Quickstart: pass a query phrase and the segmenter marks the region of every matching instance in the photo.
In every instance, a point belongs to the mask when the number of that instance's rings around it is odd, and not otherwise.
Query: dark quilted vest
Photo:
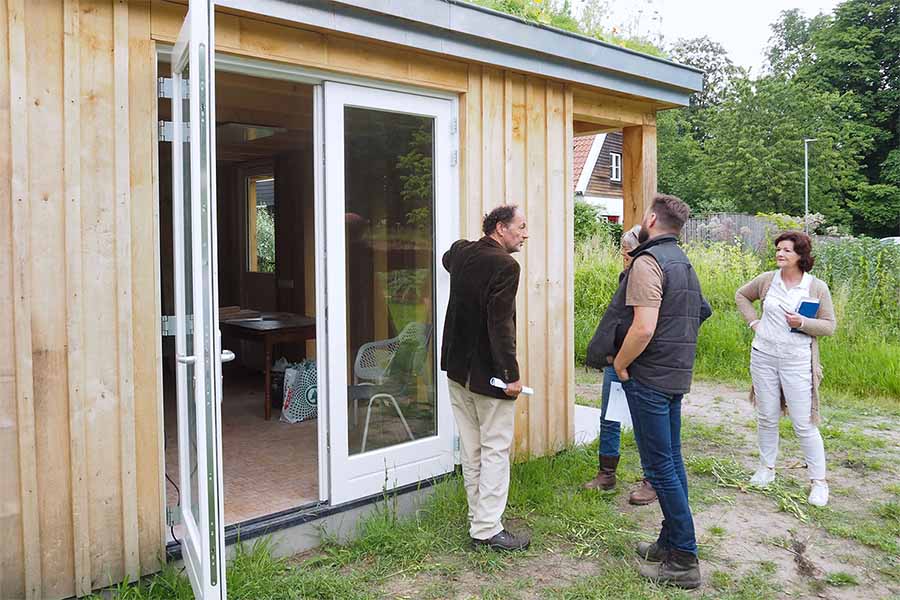
[[[630,376],[640,383],[658,391],[672,395],[687,393],[690,389],[699,326],[711,313],[708,303],[703,299],[698,279],[686,255],[678,245],[675,235],[664,235],[647,241],[632,252],[634,259],[643,254],[650,254],[659,264],[664,274],[663,294],[656,330],[648,346],[628,368]],[[633,321],[633,308],[625,305],[626,291],[630,272],[626,272],[587,349],[586,364],[597,369],[607,365],[606,357],[616,355]]]

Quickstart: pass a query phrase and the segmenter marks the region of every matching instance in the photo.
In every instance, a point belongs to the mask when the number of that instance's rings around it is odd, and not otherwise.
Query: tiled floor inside
[[[265,421],[263,413],[264,376],[235,367],[226,371],[224,384],[223,415],[223,454],[225,523],[228,525],[316,502],[318,498],[318,458],[317,423],[315,419],[295,424],[279,422],[280,410],[273,408],[271,420]],[[175,395],[173,381],[166,373],[165,392],[166,467],[169,478],[178,483],[178,462]],[[177,505],[177,491],[170,481],[166,481],[167,506]]]

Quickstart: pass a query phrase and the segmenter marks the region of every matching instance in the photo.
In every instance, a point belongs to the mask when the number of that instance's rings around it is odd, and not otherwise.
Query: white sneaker
[[[813,480],[810,493],[808,499],[809,504],[821,507],[827,505],[829,497],[829,488],[826,482],[822,480]]]
[[[749,482],[753,485],[761,487],[766,487],[774,481],[775,477],[775,472],[774,468],[760,467],[754,474]]]

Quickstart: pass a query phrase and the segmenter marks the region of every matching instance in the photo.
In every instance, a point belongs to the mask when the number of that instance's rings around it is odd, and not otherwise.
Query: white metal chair
[[[360,347],[354,362],[354,384],[359,391],[353,395],[354,409],[354,425],[358,425],[358,408],[360,399],[368,399],[365,421],[360,452],[365,452],[372,409],[376,402],[385,407],[393,408],[401,421],[410,440],[416,439],[397,402],[396,395],[406,391],[410,383],[421,371],[427,357],[427,349],[431,332],[431,325],[410,321],[396,337],[384,340],[369,342]],[[405,348],[407,353],[412,352],[410,356],[404,356],[406,363],[402,365],[395,363],[399,351]],[[372,386],[373,395],[365,392],[361,386]]]

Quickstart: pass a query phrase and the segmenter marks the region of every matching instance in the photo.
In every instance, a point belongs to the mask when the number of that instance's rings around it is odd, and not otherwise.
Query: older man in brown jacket
[[[518,550],[527,548],[529,541],[504,529],[501,519],[506,506],[509,486],[509,459],[514,430],[514,401],[522,389],[516,355],[516,297],[521,266],[510,255],[520,250],[528,236],[524,215],[513,204],[494,208],[483,220],[483,237],[477,241],[459,240],[443,255],[443,265],[450,274],[451,286],[442,342],[441,367],[448,374],[451,402],[459,431],[462,468],[468,504],[469,534],[475,544],[502,550]],[[506,390],[491,385],[490,380],[496,377],[507,383]]]

